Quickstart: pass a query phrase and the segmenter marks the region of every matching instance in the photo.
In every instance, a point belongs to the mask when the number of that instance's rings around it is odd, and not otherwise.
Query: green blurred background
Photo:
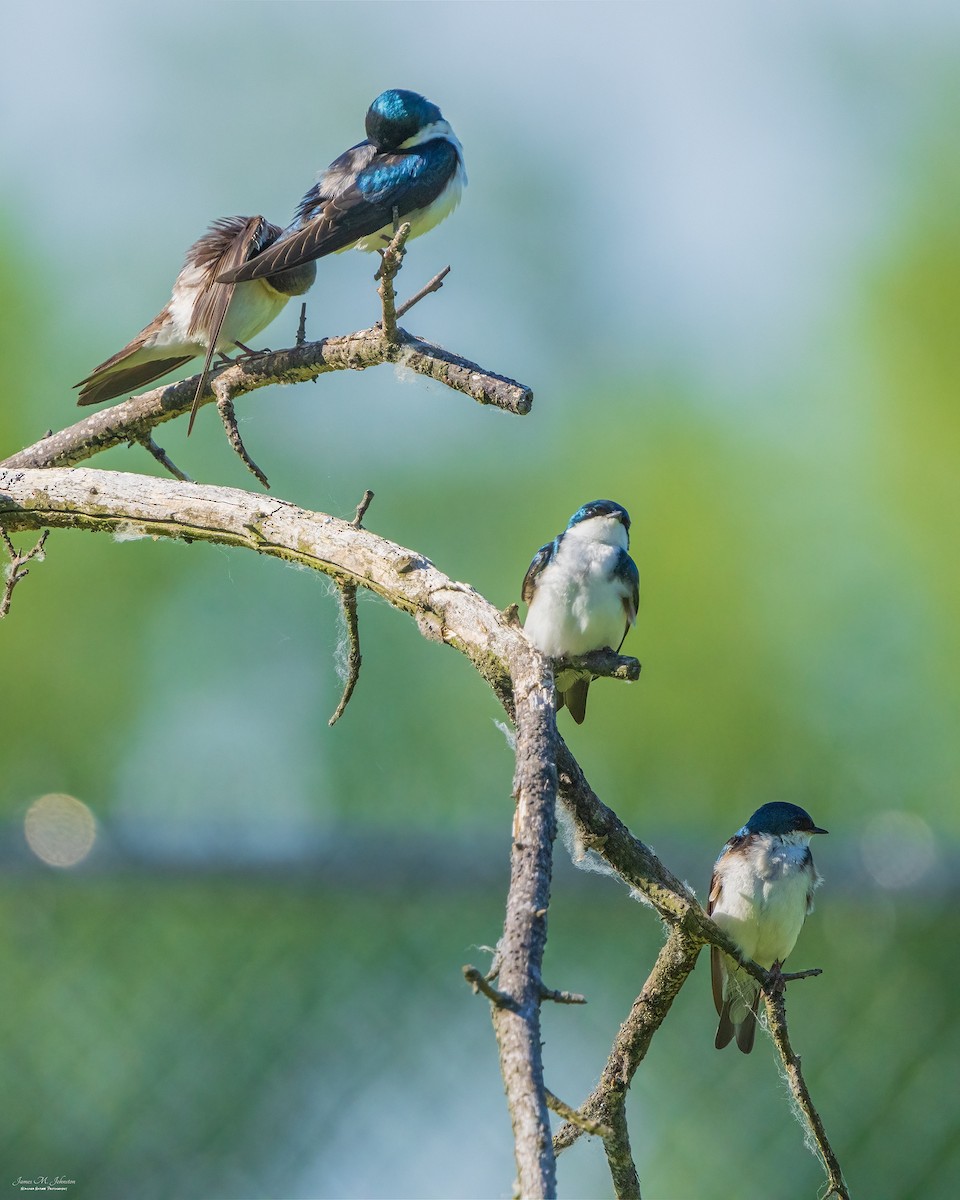
[[[256,394],[239,405],[244,437],[280,497],[345,517],[372,487],[368,527],[419,551],[502,606],[514,600],[531,555],[583,501],[609,495],[629,507],[643,583],[640,619],[626,646],[645,666],[638,685],[596,684],[585,726],[560,725],[598,793],[702,895],[719,846],[763,801],[801,802],[832,834],[815,847],[826,882],[792,962],[825,974],[790,991],[791,1028],[817,1102],[856,1197],[955,1197],[960,1172],[957,1102],[958,687],[960,274],[960,9],[931,0],[905,5],[814,2],[807,4],[184,4],[13,9],[6,21],[0,269],[1,455],[77,418],[70,386],[127,340],[164,304],[186,248],[215,216],[259,212],[284,224],[319,167],[361,136],[366,105],[385,86],[415,87],[440,104],[464,143],[471,182],[456,216],[410,249],[400,284],[407,295],[449,261],[451,279],[407,318],[407,327],[535,388],[533,414],[516,419],[386,368]],[[486,1008],[459,976],[499,934],[508,867],[511,766],[493,698],[462,658],[423,641],[407,618],[362,598],[363,676],[341,725],[325,725],[339,695],[337,605],[326,580],[231,550],[54,533],[2,626],[0,1161],[7,1178],[65,1175],[83,1200],[510,1196],[511,1141]],[[634,1141],[647,1200],[813,1199],[822,1182],[765,1042],[749,1058],[712,1049],[715,1018],[704,964],[677,1001],[630,1093]],[[560,848],[546,968],[549,985],[586,992],[588,1007],[545,1012],[548,1086],[572,1104],[587,1093],[662,940],[657,921],[610,879],[574,870]],[[350,254],[324,263],[309,301],[308,335],[348,332],[377,318],[371,258]],[[93,852],[72,870],[44,866],[24,840],[27,807],[46,792],[75,795],[97,820]],[[189,443],[182,420],[160,430],[159,442],[197,480],[254,488],[208,407]],[[611,1194],[600,1145],[584,1141],[560,1159],[560,1193],[571,1198]],[[92,465],[153,472],[144,451],[118,449]],[[260,343],[290,345],[298,316],[292,305]]]

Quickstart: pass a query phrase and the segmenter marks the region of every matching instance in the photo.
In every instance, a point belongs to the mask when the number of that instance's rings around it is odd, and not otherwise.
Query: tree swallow
[[[606,648],[618,651],[630,626],[635,623],[639,601],[639,571],[628,553],[630,518],[624,507],[610,500],[598,500],[584,505],[571,517],[565,530],[536,553],[522,584],[522,598],[529,607],[524,629],[531,642],[543,653],[553,658],[575,656]],[[563,671],[555,678],[559,709],[566,705],[576,723],[583,723],[591,675],[573,671]]]
[[[380,94],[369,107],[365,123],[367,138],[335,159],[301,201],[292,223],[272,246],[252,260],[219,273],[220,281],[251,280],[294,268],[327,255],[354,247],[368,251],[384,248],[394,235],[394,218],[411,223],[411,238],[431,230],[456,208],[467,180],[460,143],[438,107],[413,91],[390,89]]]
[[[813,910],[813,892],[821,883],[809,846],[811,835],[828,833],[815,825],[806,810],[786,802],[763,804],[725,845],[714,867],[706,913],[737,943],[743,955],[765,969],[779,968],[792,950],[807,915]],[[749,1054],[754,1043],[760,987],[758,982],[712,945],[711,968],[713,997],[720,1020],[714,1045],[721,1050],[734,1036],[741,1051]]]
[[[282,229],[259,216],[233,216],[214,221],[207,232],[189,248],[166,307],[125,347],[97,367],[76,386],[80,388],[79,405],[96,404],[140,389],[202,354],[206,354],[197,401],[214,353],[246,348],[245,343],[254,337],[278,315],[291,296],[305,293],[315,280],[316,267],[311,263],[249,283],[225,285],[214,282],[218,274],[261,252],[279,237]],[[197,406],[196,400],[190,421],[191,429]]]

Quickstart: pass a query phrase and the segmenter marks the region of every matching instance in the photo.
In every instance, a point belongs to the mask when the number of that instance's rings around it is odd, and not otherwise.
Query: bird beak
[[[812,834],[828,834],[828,830],[817,827],[813,827]]]

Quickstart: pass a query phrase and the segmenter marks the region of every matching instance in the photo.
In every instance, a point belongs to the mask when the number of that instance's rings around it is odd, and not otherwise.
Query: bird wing
[[[247,264],[217,276],[220,281],[248,280],[275,274],[348,247],[390,225],[395,213],[401,218],[434,202],[458,166],[459,158],[457,148],[445,139],[436,139],[408,151],[378,152],[370,143],[361,143],[336,160],[313,189],[303,198],[294,223],[269,249]]]
[[[282,230],[259,215],[249,217],[231,217],[214,222],[207,235],[195,244],[188,253],[188,262],[205,272],[209,280],[203,290],[194,309],[189,333],[207,346],[206,353],[188,422],[188,437],[192,429],[222,327],[235,291],[235,283],[216,283],[217,276],[244,263],[275,241]]]
[[[521,598],[529,606],[533,598],[537,579],[551,558],[555,547],[555,543],[548,543],[539,549],[533,559],[525,575],[521,589]]]
[[[810,877],[806,899],[805,915],[808,916],[814,911],[814,893],[816,889],[822,881],[820,876],[813,862],[812,853],[808,846],[804,862],[804,868],[809,869]]]
[[[272,244],[280,234],[280,228],[268,222],[260,214],[249,217],[230,217],[214,222],[207,234],[191,247],[187,257],[187,267],[194,267],[206,276],[204,288],[195,305],[188,333],[202,344],[205,340],[211,347],[215,345],[234,291],[233,285],[214,283],[220,274],[240,266]]]
[[[723,1012],[723,998],[724,976],[721,952],[717,946],[711,946],[710,951],[712,993],[717,1013],[722,1016]],[[718,873],[714,871],[711,879],[706,910],[708,915],[712,915],[713,910],[721,895],[721,885]]]
[[[638,611],[640,582],[638,567],[626,551],[621,551],[615,573],[630,588],[629,595],[623,598],[623,604],[626,620],[623,637],[617,651],[621,648],[630,627],[635,623]]]
[[[132,344],[115,355],[84,380],[74,386],[81,388],[78,400],[79,405],[91,405],[101,403],[125,394],[129,395],[140,390],[148,384],[187,363],[195,356],[191,354],[163,359],[151,359],[133,366],[103,374],[103,369],[119,362],[140,346]]]

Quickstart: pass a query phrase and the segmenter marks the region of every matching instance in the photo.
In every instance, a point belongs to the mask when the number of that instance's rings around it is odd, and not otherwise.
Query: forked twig
[[[9,613],[14,588],[30,573],[25,564],[32,560],[42,561],[44,556],[44,547],[50,530],[43,530],[37,542],[29,551],[22,553],[17,551],[6,529],[0,524],[0,538],[6,548],[10,561],[4,571],[5,581],[3,593],[0,597],[0,620]]]
[[[191,481],[189,476],[180,469],[169,457],[164,449],[159,446],[149,434],[135,437],[134,441],[145,448],[158,463],[171,473],[173,477],[183,482]]]

